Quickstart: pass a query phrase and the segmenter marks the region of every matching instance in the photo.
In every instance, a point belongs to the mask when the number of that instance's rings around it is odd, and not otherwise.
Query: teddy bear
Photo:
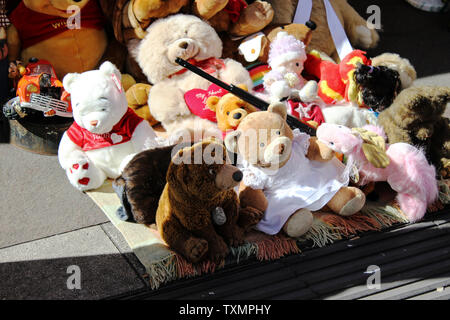
[[[270,105],[267,111],[262,111],[249,114],[239,125],[235,131],[228,134],[225,139],[225,144],[228,150],[238,154],[238,166],[244,174],[241,190],[246,190],[247,194],[245,201],[246,205],[252,206],[252,200],[257,208],[261,205],[253,199],[261,199],[261,192],[267,198],[268,204],[262,220],[256,225],[256,229],[268,234],[276,234],[282,230],[291,237],[299,237],[310,229],[313,218],[311,211],[326,210],[325,206],[329,208],[334,212],[343,216],[349,216],[359,211],[365,205],[365,195],[360,189],[353,187],[348,187],[349,179],[348,171],[342,163],[334,156],[334,152],[325,144],[318,142],[316,138],[301,132],[297,129],[291,130],[286,121],[287,113],[285,105],[280,103]]]
[[[444,117],[444,113],[448,102],[450,102],[450,87],[436,87],[424,86],[422,87],[412,87],[402,90],[396,98],[390,107],[381,112],[378,117],[379,123],[384,129],[390,143],[402,142],[422,147],[427,157],[433,163],[441,177],[448,178],[450,175],[450,128],[448,118]]]
[[[167,172],[167,182],[161,196],[156,214],[156,224],[162,238],[170,248],[183,256],[192,263],[196,263],[207,258],[218,263],[225,258],[229,251],[228,246],[236,246],[243,243],[244,231],[237,223],[239,218],[239,198],[233,188],[239,184],[243,176],[242,172],[236,167],[226,163],[226,151],[223,144],[209,138],[190,147],[181,148],[173,157]],[[199,154],[197,162],[195,154]]]
[[[339,28],[335,27],[330,33],[329,21],[334,15],[332,9],[343,28],[350,42],[354,46],[369,49],[375,47],[379,40],[379,35],[373,26],[368,27],[370,24],[353,9],[346,0],[267,0],[272,6],[275,12],[272,24],[304,23],[308,20],[314,21],[317,26],[308,48],[311,50],[316,50],[324,53],[338,63],[340,58],[333,40],[332,33]],[[310,12],[304,12],[309,3],[311,7]],[[294,19],[298,10],[298,16],[304,17],[304,19]]]
[[[176,58],[181,58],[190,62],[216,78],[230,84],[245,84],[249,89],[253,86],[248,71],[239,63],[231,59],[219,59],[222,54],[222,43],[217,33],[208,23],[193,15],[178,14],[153,22],[147,30],[147,35],[141,42],[136,50],[136,58],[149,82],[153,84],[149,94],[148,104],[153,117],[162,124],[163,128],[171,135],[182,130],[190,130],[195,129],[220,137],[221,133],[213,121],[196,116],[194,112],[201,112],[206,108],[205,99],[211,91],[207,89],[212,85],[208,80],[204,79],[182,67],[175,62]]]
[[[84,0],[76,1],[63,0],[59,1],[41,0],[8,1],[8,17],[11,23],[7,30],[10,53],[9,57],[10,61],[20,60],[27,61],[33,57],[50,61],[55,69],[58,78],[62,78],[66,74],[70,72],[82,72],[96,68],[107,50],[108,44],[108,38],[105,29],[106,25],[102,10],[97,1]],[[120,51],[115,57],[114,63],[119,64],[120,58]],[[74,4],[79,8],[78,12],[73,10]],[[76,21],[79,13],[80,21]]]
[[[211,96],[207,98],[206,104],[209,109],[216,113],[216,118],[218,127],[221,131],[225,133],[231,130],[234,130],[244,118],[244,117],[253,112],[260,111],[256,107],[243,100],[231,93],[227,93],[221,97],[217,96]],[[248,92],[248,88],[244,85],[239,85],[237,86],[244,90]]]
[[[239,0],[193,0],[193,14],[205,20],[214,27],[217,32],[225,31],[233,36],[246,36],[257,32],[263,29],[272,21],[274,14],[272,7],[268,2],[258,0],[248,4],[249,1]]]
[[[123,168],[135,153],[158,145],[156,134],[147,122],[137,116],[133,110],[128,107],[124,89],[120,82],[121,75],[118,69],[110,62],[104,62],[98,70],[87,71],[81,74],[69,73],[63,78],[63,84],[66,90],[71,94],[74,122],[64,134],[59,145],[58,154],[59,163],[66,172],[68,178],[72,185],[80,191],[84,191],[100,187],[106,178],[118,178]]]
[[[158,124],[158,121],[154,119],[150,112],[148,104],[148,95],[151,89],[151,85],[143,83],[136,83],[130,87],[126,92],[126,96],[129,107],[133,109],[138,116],[149,122],[151,126]]]

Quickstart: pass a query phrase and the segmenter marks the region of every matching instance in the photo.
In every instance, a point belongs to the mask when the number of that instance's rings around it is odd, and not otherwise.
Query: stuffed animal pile
[[[450,98],[450,89],[441,87],[411,87],[417,75],[410,61],[391,52],[371,58],[363,49],[373,48],[379,40],[378,33],[344,0],[255,0],[181,0],[171,1],[149,0],[84,0],[76,2],[83,18],[81,28],[71,29],[61,25],[71,14],[65,13],[72,1],[48,1],[25,0],[12,2],[9,14],[12,23],[7,38],[11,60],[46,59],[52,63],[70,98],[74,121],[60,142],[58,158],[71,184],[81,192],[101,187],[106,179],[114,179],[113,186],[123,205],[117,212],[120,219],[148,225],[155,223],[162,238],[170,248],[194,264],[207,260],[222,262],[232,247],[242,244],[248,231],[270,235],[283,234],[296,239],[308,233],[318,212],[328,212],[348,220],[366,205],[366,194],[362,191],[368,183],[387,181],[402,212],[411,222],[420,221],[438,196],[437,179],[450,177],[450,121],[443,115]],[[338,23],[351,44],[347,51],[334,43],[335,34],[328,24]],[[301,131],[301,124],[316,128],[317,137]],[[194,72],[180,65],[179,57],[201,71]],[[305,3],[310,3],[311,13],[303,12]],[[21,63],[17,62],[11,69],[17,74]],[[33,25],[46,25],[41,30]]]

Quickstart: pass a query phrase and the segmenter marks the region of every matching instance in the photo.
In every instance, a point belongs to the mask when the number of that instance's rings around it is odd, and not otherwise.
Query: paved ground
[[[131,291],[148,290],[145,272],[121,236],[101,212],[86,195],[79,193],[70,186],[55,157],[41,156],[26,152],[6,144],[0,144],[0,180],[2,184],[0,203],[0,299],[29,298],[51,299],[58,298],[74,298],[95,299],[121,295]],[[450,85],[450,59],[446,58],[450,50],[450,34],[447,29],[449,15],[429,14],[414,9],[402,1],[350,0],[353,5],[366,17],[365,8],[371,4],[378,4],[381,8],[384,31],[381,36],[381,47],[371,52],[372,55],[387,51],[396,52],[410,59],[416,67],[420,78],[419,84]],[[81,267],[81,290],[67,290],[68,268],[73,265]]]

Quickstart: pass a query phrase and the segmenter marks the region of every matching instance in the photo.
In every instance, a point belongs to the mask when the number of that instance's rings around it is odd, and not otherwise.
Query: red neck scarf
[[[38,43],[53,37],[68,30],[67,24],[68,18],[48,15],[34,11],[26,7],[22,0],[19,5],[13,10],[9,16],[9,19],[16,28],[18,32],[23,50]],[[100,30],[104,28],[105,19],[101,10],[96,1],[92,0],[87,3],[80,12],[81,28],[91,28]]]
[[[214,57],[207,59],[198,61],[198,60],[193,59],[189,59],[188,62],[193,65],[201,69],[210,74],[214,73],[219,70],[225,68],[225,64],[224,64],[223,60]],[[186,72],[188,69],[184,68],[169,76],[169,78],[170,78],[176,75],[180,75]]]

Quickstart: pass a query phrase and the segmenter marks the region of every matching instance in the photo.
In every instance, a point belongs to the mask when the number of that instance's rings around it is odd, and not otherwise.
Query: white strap
[[[353,47],[352,47],[343,27],[332,6],[328,0],[323,0],[326,9],[326,13],[328,25],[331,34],[338,54],[341,60],[349,53],[353,51]],[[299,0],[293,22],[296,23],[305,24],[309,20],[310,20],[312,8],[312,0]]]

